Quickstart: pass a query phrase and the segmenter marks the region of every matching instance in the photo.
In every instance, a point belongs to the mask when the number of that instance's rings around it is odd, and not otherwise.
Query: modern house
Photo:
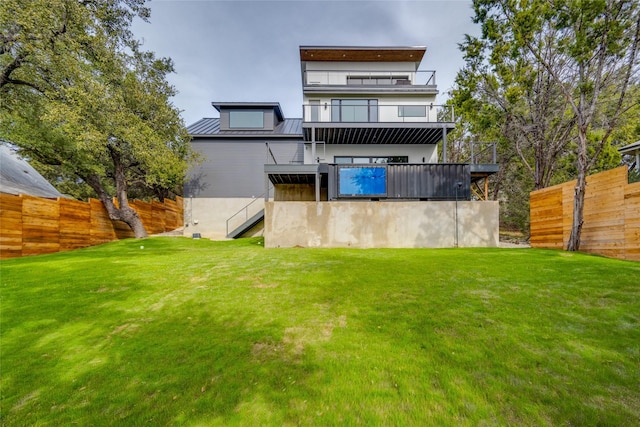
[[[199,233],[207,238],[235,237],[257,225],[263,228],[266,247],[417,247],[496,246],[498,242],[498,202],[472,200],[472,187],[487,196],[478,184],[498,170],[494,160],[479,164],[472,158],[467,163],[447,163],[446,135],[454,129],[454,112],[437,104],[436,72],[419,70],[426,47],[333,47],[301,46],[300,51],[303,100],[302,119],[285,119],[277,103],[213,103],[220,114],[220,119],[204,119],[189,127],[195,149],[205,156],[205,161],[191,172],[185,200],[186,234]],[[442,142],[443,152],[438,154],[438,142]]]
[[[302,163],[303,155],[301,119],[286,119],[278,103],[214,103],[213,107],[219,112],[219,118],[205,118],[188,127],[192,140],[192,149],[200,154],[202,160],[190,170],[184,193],[185,207],[185,236],[191,236],[197,232],[203,237],[218,239],[251,235],[251,228],[262,223],[265,196],[272,194],[272,189],[265,195],[264,164],[268,163],[267,152],[286,162]],[[262,233],[262,226],[253,231]]]

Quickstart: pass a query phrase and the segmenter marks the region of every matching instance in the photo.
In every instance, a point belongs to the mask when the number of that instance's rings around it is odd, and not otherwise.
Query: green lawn
[[[126,240],[84,250],[1,262],[0,425],[336,425],[533,426],[640,425],[640,264],[572,253],[527,249],[408,249],[404,250],[302,249],[263,249],[259,239],[218,242],[180,238],[154,238],[143,240]]]

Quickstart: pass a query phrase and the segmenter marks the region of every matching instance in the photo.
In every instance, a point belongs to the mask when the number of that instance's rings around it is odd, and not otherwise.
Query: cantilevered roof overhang
[[[618,151],[622,154],[626,154],[635,155],[640,153],[640,141],[637,141],[637,142],[627,145],[618,149]]]
[[[319,122],[303,122],[303,133],[305,141],[312,141],[312,130],[315,131],[315,141],[321,141],[327,144],[437,144],[443,137],[443,132],[450,133],[456,125],[450,122],[404,123],[391,122],[387,123],[380,122],[372,123]]]
[[[265,164],[264,170],[272,184],[311,184],[315,183],[316,175],[320,170],[320,164],[300,164],[296,165],[290,164]]]
[[[427,48],[423,46],[389,47],[381,46],[300,46],[300,58],[301,62],[308,61],[352,62],[413,62],[417,64],[421,62]]]

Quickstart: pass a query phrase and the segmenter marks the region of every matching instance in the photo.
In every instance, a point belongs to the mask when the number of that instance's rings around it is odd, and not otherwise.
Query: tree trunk
[[[125,222],[133,232],[136,238],[144,238],[149,236],[137,212],[129,205],[127,195],[127,188],[124,171],[119,153],[114,149],[110,149],[110,153],[114,164],[114,175],[116,186],[116,196],[118,203],[117,207],[114,202],[113,198],[109,195],[102,184],[101,179],[98,175],[94,174],[80,177],[95,190],[99,198],[105,207],[110,219],[112,220]]]
[[[111,201],[111,205],[116,209],[120,215],[118,219],[129,225],[136,238],[143,238],[148,236],[145,228],[138,214],[128,203],[126,179],[120,153],[115,147],[109,147],[110,154],[112,158],[114,167],[114,177],[116,185],[116,195],[118,202],[118,209],[113,206],[113,201]],[[103,199],[103,203],[107,206],[107,204]]]
[[[567,247],[567,251],[578,251],[580,244],[581,234],[583,223],[583,217],[584,203],[586,188],[586,177],[584,173],[580,171],[574,193],[573,213],[571,233],[569,239]]]
[[[119,198],[118,207],[114,202],[113,198],[104,190],[99,177],[95,175],[83,177],[83,178],[96,192],[99,198],[107,211],[108,215],[111,220],[125,222],[132,230],[136,238],[143,238],[148,236],[145,228],[138,214],[128,203],[126,197],[124,198],[124,202]]]
[[[119,205],[117,208],[112,198],[105,194],[101,194],[100,198],[107,211],[110,219],[125,222],[131,229],[133,231],[136,238],[144,238],[149,236],[139,216],[135,210],[129,206],[128,202],[123,205],[119,200]]]
[[[586,188],[586,177],[588,169],[587,154],[587,142],[586,129],[580,129],[578,137],[578,156],[577,163],[578,174],[576,186],[574,192],[573,214],[571,231],[567,247],[567,251],[577,251],[579,250],[583,220],[584,203]]]

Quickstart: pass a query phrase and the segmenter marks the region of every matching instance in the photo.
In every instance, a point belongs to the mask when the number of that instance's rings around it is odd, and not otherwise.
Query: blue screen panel
[[[364,166],[362,167],[341,167],[339,170],[339,196],[386,196],[386,167],[372,167]]]

